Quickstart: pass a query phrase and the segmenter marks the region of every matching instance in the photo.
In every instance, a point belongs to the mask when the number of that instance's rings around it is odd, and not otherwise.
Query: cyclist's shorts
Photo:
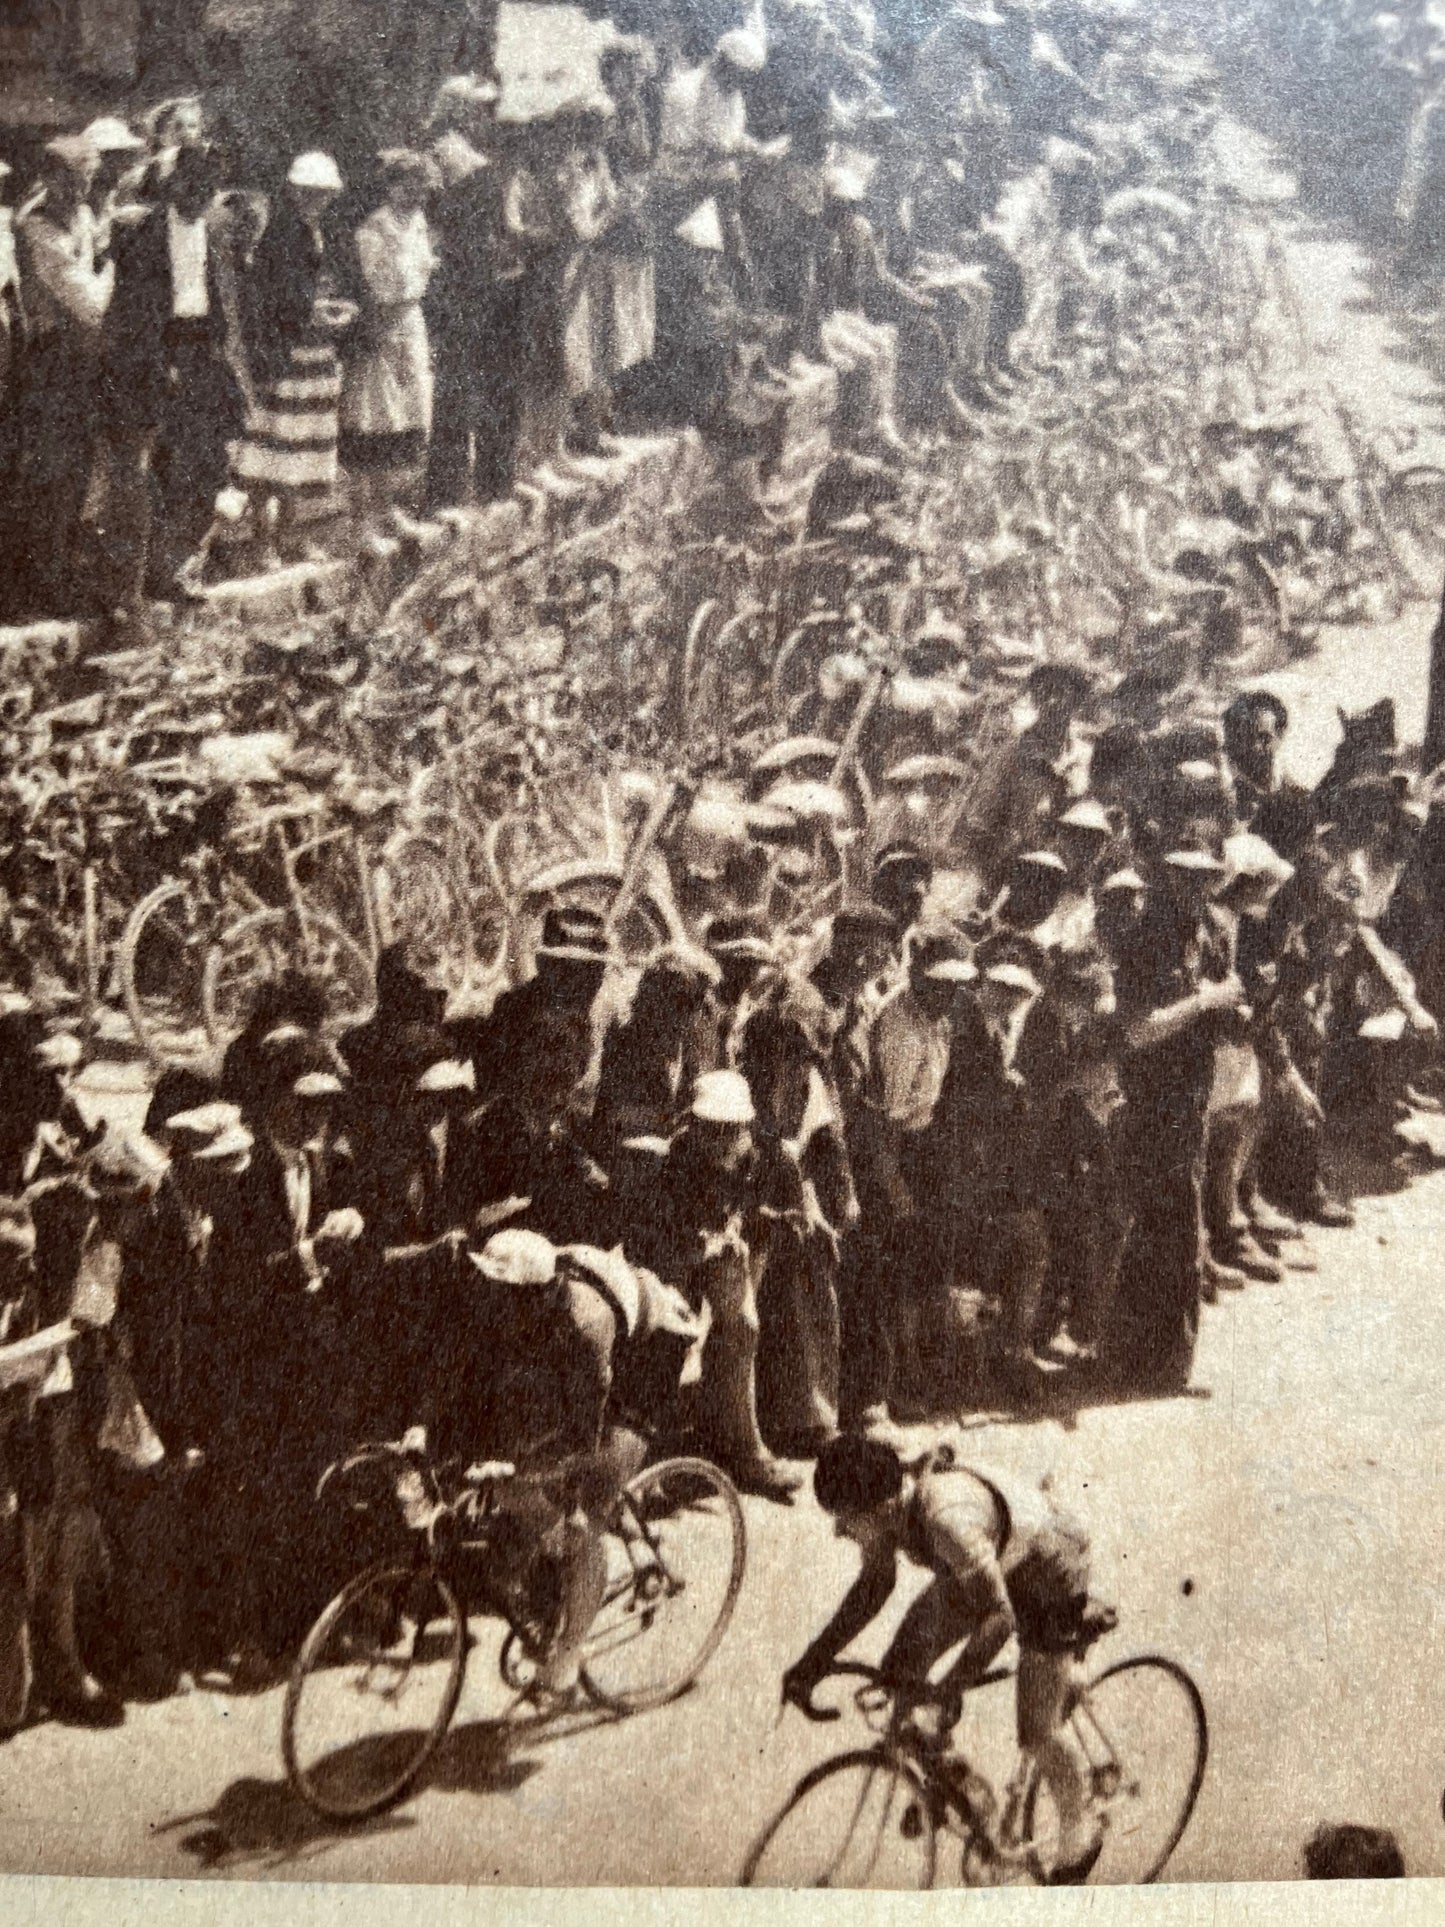
[[[1064,1512],[1053,1511],[1047,1524],[1034,1532],[1028,1550],[1007,1575],[1007,1586],[1020,1645],[1041,1652],[1061,1653],[1071,1650],[1079,1641],[1084,1615],[1089,1603],[1090,1547],[1087,1533],[1080,1524]]]

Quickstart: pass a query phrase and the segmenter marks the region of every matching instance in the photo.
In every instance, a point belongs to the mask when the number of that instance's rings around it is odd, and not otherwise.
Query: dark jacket
[[[168,233],[168,204],[159,205],[136,228],[118,235],[114,247],[116,282],[102,333],[101,388],[102,418],[109,427],[149,428],[160,424],[172,399],[173,286]],[[208,245],[207,270],[209,313],[204,321],[186,326],[203,341],[202,357],[189,363],[190,382],[183,403],[188,413],[203,410],[209,415],[224,414],[227,428],[239,425],[241,403],[238,385],[224,361],[225,325],[214,245]],[[195,392],[198,371],[205,393]]]
[[[243,299],[248,355],[261,380],[275,380],[285,373],[291,351],[310,336],[326,253],[287,195],[277,196],[245,282]]]

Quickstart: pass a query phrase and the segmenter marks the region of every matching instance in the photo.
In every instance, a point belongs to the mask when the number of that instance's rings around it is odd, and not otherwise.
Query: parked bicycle
[[[282,1752],[289,1781],[305,1803],[331,1820],[359,1820],[393,1807],[414,1787],[450,1725],[462,1694],[474,1616],[498,1617],[506,1628],[497,1659],[502,1681],[520,1698],[531,1697],[561,1624],[562,1571],[553,1533],[580,1467],[566,1462],[535,1472],[504,1464],[435,1466],[405,1443],[365,1447],[327,1475],[349,1478],[381,1469],[413,1532],[411,1554],[384,1557],[356,1576],[323,1611],[302,1645],[288,1687],[283,1711]],[[747,1560],[744,1520],[736,1492],[724,1473],[704,1459],[677,1456],[651,1464],[620,1488],[606,1519],[607,1586],[583,1649],[581,1683],[590,1703],[619,1715],[654,1708],[680,1697],[702,1673],[729,1627]]]
[[[854,1701],[879,1740],[826,1761],[806,1773],[746,1857],[742,1885],[930,1890],[937,1883],[972,1886],[1048,1884],[1058,1832],[1050,1796],[1030,1755],[1020,1752],[999,1794],[938,1717],[943,1694],[928,1682],[900,1683],[865,1665],[841,1661],[831,1671],[861,1680]],[[1090,1884],[1145,1884],[1159,1879],[1184,1833],[1199,1795],[1207,1758],[1207,1722],[1201,1694],[1186,1670],[1172,1659],[1147,1655],[1115,1662],[1075,1689],[1069,1719],[1075,1743],[1088,1767],[1089,1798],[1104,1827],[1104,1845]],[[972,1692],[1013,1679],[1006,1665],[982,1675]]]

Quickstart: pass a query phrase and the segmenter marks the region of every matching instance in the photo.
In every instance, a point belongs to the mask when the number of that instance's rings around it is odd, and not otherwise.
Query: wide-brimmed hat
[[[754,758],[751,768],[755,775],[778,775],[785,771],[792,772],[811,766],[817,766],[824,770],[832,770],[840,751],[840,744],[820,735],[801,735],[787,738],[769,747]]]
[[[1043,989],[1039,979],[1024,963],[1005,960],[988,966],[982,972],[983,982],[1011,990],[1021,996],[1038,996]]]
[[[932,785],[945,786],[967,781],[971,774],[968,766],[957,758],[935,753],[919,753],[908,757],[888,768],[884,773],[883,782],[892,788],[918,788]]]
[[[159,1119],[154,1127],[177,1139],[179,1143],[193,1152],[214,1142],[241,1124],[242,1114],[239,1105],[228,1100],[215,1099]]]
[[[96,149],[83,134],[56,137],[46,144],[42,151],[42,162],[53,169],[60,168],[78,174],[94,166],[99,157]]]
[[[898,841],[885,846],[875,858],[872,869],[872,885],[875,890],[883,879],[901,885],[908,879],[925,883],[932,879],[934,868],[932,860],[914,844],[904,841]]]
[[[706,928],[705,945],[714,957],[722,959],[746,959],[761,962],[770,962],[775,954],[765,924],[760,917],[744,914],[714,917]]]
[[[536,1231],[520,1228],[511,1228],[494,1233],[479,1252],[468,1252],[471,1263],[490,1282],[534,1288],[552,1283],[556,1276],[558,1253],[551,1241]]]
[[[1107,838],[1114,834],[1115,825],[1106,806],[1098,798],[1086,797],[1073,804],[1059,819],[1059,827],[1090,832]]]
[[[690,1116],[702,1122],[742,1127],[756,1122],[756,1110],[747,1079],[738,1071],[720,1070],[702,1074],[696,1079],[690,1106]]]

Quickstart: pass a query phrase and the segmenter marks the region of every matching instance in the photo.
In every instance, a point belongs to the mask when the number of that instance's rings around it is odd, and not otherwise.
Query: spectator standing
[[[440,173],[430,157],[398,148],[381,155],[386,197],[356,231],[364,300],[343,391],[340,419],[347,468],[359,470],[361,512],[383,506],[401,492],[407,472],[419,468],[431,430],[433,411],[433,370],[423,303],[437,262],[425,206],[440,186]]]
[[[604,95],[591,95],[566,101],[535,122],[535,148],[507,183],[506,227],[528,253],[523,301],[520,373],[522,393],[517,462],[524,470],[544,467],[560,455],[572,412],[594,392],[597,378],[593,322],[598,257],[593,248],[611,222],[617,195],[601,144],[601,130],[613,108]]]
[[[10,458],[10,413],[14,392],[14,384],[24,332],[24,311],[12,207],[4,205],[0,207],[0,477],[7,471]],[[7,164],[0,162],[0,192],[13,173]]]
[[[606,287],[601,312],[604,369],[618,401],[636,389],[654,354],[656,321],[656,281],[650,217],[650,188],[654,146],[647,93],[652,63],[647,43],[628,39],[603,50],[599,74],[615,108],[604,152],[617,193],[616,213],[606,245]]]
[[[519,414],[519,384],[512,374],[513,359],[521,353],[522,252],[504,226],[503,197],[506,175],[479,123],[480,104],[465,130],[445,131],[432,148],[444,182],[431,216],[437,260],[424,307],[435,366],[435,409],[424,491],[424,508],[433,510],[466,500],[469,482],[479,503],[494,500],[510,490]],[[484,100],[489,109],[497,90],[490,88]],[[484,132],[492,132],[489,111]]]
[[[100,423],[110,484],[102,531],[115,561],[117,606],[138,620],[145,596],[172,593],[201,546],[227,473],[227,446],[243,425],[241,388],[226,358],[228,330],[207,216],[219,181],[214,150],[193,144],[182,149],[161,188],[159,202],[143,221],[117,239],[115,290],[104,325],[100,388]]]
[[[93,148],[78,136],[52,141],[44,150],[41,179],[43,198],[19,224],[19,253],[30,335],[17,372],[14,427],[17,453],[11,476],[10,533],[5,546],[15,575],[5,601],[14,614],[28,609],[53,616],[69,612],[75,601],[72,553],[89,482],[97,428],[97,391],[101,326],[112,295],[114,269],[97,261],[97,226],[87,198],[97,165]]]
[[[1121,1268],[1113,1331],[1114,1365],[1137,1388],[1178,1388],[1187,1382],[1197,1336],[1204,1250],[1202,1203],[1207,1105],[1213,1081],[1215,1040],[1222,1022],[1244,1004],[1244,986],[1232,970],[1229,938],[1211,906],[1225,866],[1209,849],[1187,848],[1169,852],[1160,863],[1151,898],[1115,973],[1126,1051],[1120,1074],[1127,1102],[1121,1160],[1132,1222]]]
[[[295,158],[253,257],[247,285],[248,343],[257,378],[257,396],[235,464],[236,477],[258,498],[276,503],[276,519],[293,537],[333,511],[338,471],[338,413],[341,383],[336,339],[350,318],[346,305],[334,299],[329,246],[322,222],[344,185],[334,159],[322,152],[307,152]]]

